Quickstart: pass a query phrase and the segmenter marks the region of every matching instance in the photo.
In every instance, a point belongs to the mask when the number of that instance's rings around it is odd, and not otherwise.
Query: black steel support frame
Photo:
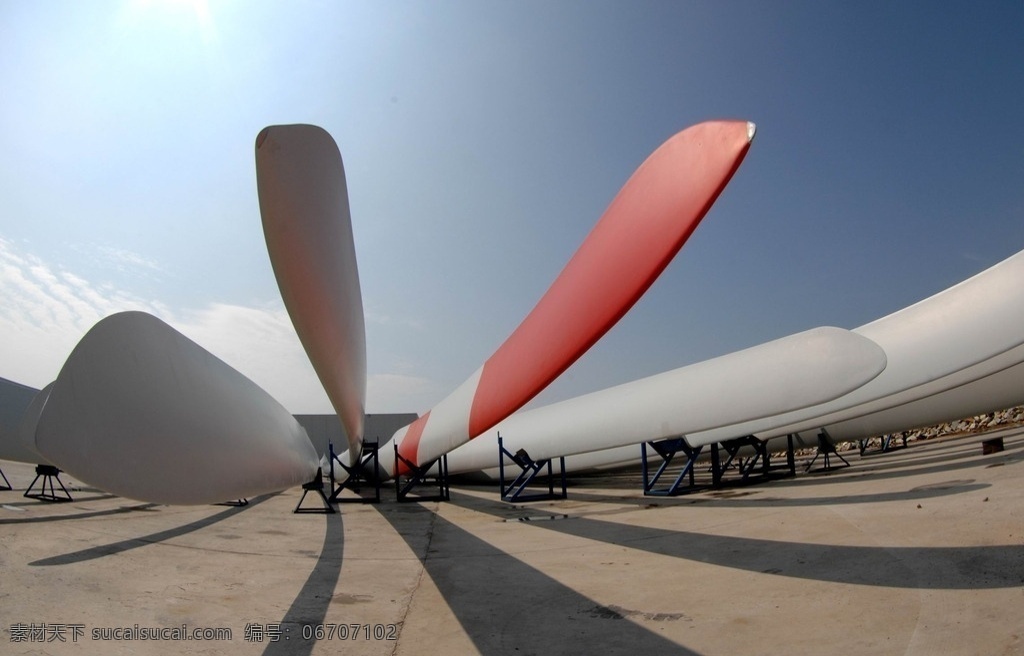
[[[36,476],[24,493],[24,497],[51,502],[67,502],[74,500],[61,481],[59,477],[61,470],[54,466],[41,464],[36,466]],[[33,488],[40,479],[42,478],[39,492],[32,493]],[[54,484],[54,480],[63,492],[63,496],[58,496]]]
[[[767,441],[762,441],[751,435],[726,441],[712,446],[712,464],[711,471],[713,479],[713,487],[720,487],[723,483],[724,475],[731,467],[735,466],[740,475],[740,482],[746,483],[756,474],[762,477],[766,477],[777,471],[784,470],[791,476],[796,476],[796,470],[794,448],[794,437],[791,433],[787,437],[786,466],[773,465]],[[756,452],[753,456],[745,459],[738,458],[739,452],[742,447],[751,447]],[[719,464],[720,460],[719,448],[724,449],[728,455],[725,464]]]
[[[641,445],[641,454],[644,494],[648,496],[674,496],[689,491],[695,487],[694,468],[697,459],[704,446],[691,447],[682,436],[659,441],[645,443]],[[675,480],[668,488],[660,489],[654,489],[658,482],[674,458],[681,451],[687,456],[687,462]],[[649,474],[647,447],[652,448],[662,459],[662,463],[652,478]],[[683,489],[683,479],[689,477],[689,484]]]
[[[644,494],[648,496],[676,496],[696,489],[694,466],[705,445],[691,447],[682,436],[659,441],[641,444],[642,468],[644,484]],[[793,435],[787,435],[786,466],[773,466],[767,443],[752,436],[747,436],[719,443],[710,444],[712,487],[721,487],[724,483],[724,473],[733,466],[740,472],[740,483],[747,483],[755,473],[762,477],[766,477],[777,471],[784,469],[789,477],[796,475]],[[659,480],[679,452],[686,454],[687,461],[675,480],[667,488],[654,489]],[[648,446],[662,458],[662,463],[652,478],[648,460]],[[753,447],[755,455],[747,459],[737,458],[740,449],[745,446]],[[729,455],[724,465],[721,461],[720,447]],[[684,486],[684,480],[688,477],[688,484]]]
[[[534,461],[522,448],[514,455],[503,446],[503,438],[498,434],[499,459],[499,477],[502,500],[508,502],[525,502],[543,500],[563,499],[567,498],[567,490],[565,466],[565,458],[559,456],[561,489],[560,493],[555,493],[552,459]],[[523,493],[546,466],[547,472],[548,491],[524,495]],[[505,456],[511,459],[521,470],[518,476],[506,487],[505,482]]]
[[[874,450],[868,450],[867,447],[870,438],[858,440],[858,445],[860,456],[889,453],[889,452],[906,448],[909,436],[907,431],[903,431],[900,437],[902,445],[898,446],[893,446],[893,435],[888,435],[881,438],[881,444],[879,448]]]
[[[0,484],[0,491],[8,491],[13,489],[1,468],[0,470],[0,476],[3,480],[3,484]]]
[[[329,443],[329,450],[330,464],[329,474],[332,492],[328,500],[332,503],[379,503],[381,498],[381,481],[379,459],[379,442],[375,441],[371,443],[366,442],[362,444],[360,459],[355,466],[349,466],[340,460],[333,448],[333,442]],[[335,461],[348,475],[347,479],[338,484],[335,474]],[[373,487],[374,496],[362,496],[361,489],[364,484]],[[339,497],[340,493],[346,489],[356,492],[357,497]],[[372,461],[372,477],[367,474],[367,468]]]
[[[818,448],[813,458],[806,467],[805,472],[809,472],[817,460],[819,456],[823,456],[824,467],[820,471],[831,471],[834,467],[830,461],[830,455],[834,455],[840,459],[843,463],[843,467],[847,467],[851,465],[836,449],[826,429],[822,428],[817,437],[818,441]]]
[[[332,514],[337,512],[330,503],[328,498],[324,492],[324,486],[322,469],[318,468],[316,475],[313,480],[302,485],[303,493],[296,507],[293,512],[297,514]],[[316,492],[322,500],[322,507],[312,508],[303,508],[302,504],[309,492]]]
[[[396,469],[395,477],[396,499],[399,502],[438,501],[450,501],[450,488],[448,478],[448,460],[446,454],[421,466],[419,466],[400,455],[397,444],[394,444]],[[437,478],[438,493],[434,495],[417,495],[411,497],[410,493],[417,487],[425,484],[435,463],[438,467]],[[400,463],[404,464],[410,472],[405,483],[401,482],[403,477],[398,472]]]

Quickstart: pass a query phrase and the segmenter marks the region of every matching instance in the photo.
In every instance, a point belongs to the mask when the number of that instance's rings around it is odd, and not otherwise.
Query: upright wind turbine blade
[[[165,504],[202,504],[228,501],[286,489],[312,480],[318,469],[317,455],[304,430],[285,408],[249,379],[160,320],[143,312],[124,312],[102,319],[86,334],[72,352],[49,392],[35,431],[35,447],[51,463],[89,484],[124,497]]]
[[[256,166],[259,201],[267,247],[280,291],[300,340],[347,433],[350,462],[356,463],[363,437],[366,388],[365,325],[344,169],[339,151],[331,136],[321,128],[310,125],[267,126],[256,139]]]
[[[574,362],[626,313],[661,273],[689,237],[738,168],[754,135],[754,124],[742,121],[716,121],[699,124],[676,134],[649,156],[622,188],[581,246],[529,315],[478,371],[433,409],[394,435],[401,457],[421,466],[488,430],[530,400]],[[404,463],[395,463],[398,474],[406,470]]]

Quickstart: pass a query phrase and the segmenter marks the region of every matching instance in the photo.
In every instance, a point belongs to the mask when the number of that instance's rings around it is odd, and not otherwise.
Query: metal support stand
[[[738,470],[742,481],[746,481],[764,452],[760,442],[751,436],[747,436],[726,441],[713,445],[712,464],[713,486],[718,488],[722,485],[725,472],[734,467]],[[740,449],[746,446],[755,448],[755,456],[745,459],[739,456]],[[720,457],[718,452],[720,448],[725,450],[728,456],[724,464],[715,466]]]
[[[1004,441],[1003,437],[994,437],[996,438],[987,439],[982,442],[982,455],[990,455],[994,453],[998,453],[1004,451]]]
[[[683,437],[679,437],[653,442],[647,442],[641,445],[642,469],[644,484],[644,494],[648,496],[675,496],[691,490],[695,487],[694,465],[704,446],[690,447]],[[654,489],[658,482],[674,458],[679,452],[683,452],[688,460],[675,480],[668,488],[660,489]],[[652,448],[662,459],[662,463],[652,478],[649,474],[647,447]],[[689,485],[683,488],[683,479],[688,477]]]
[[[3,480],[3,484],[0,484],[0,491],[8,491],[13,489],[8,480],[0,468],[0,476]]]
[[[394,444],[396,469],[395,482],[397,501],[402,502],[431,501],[448,501],[450,497],[450,489],[448,481],[448,462],[446,454],[419,467],[398,453],[398,444]],[[410,496],[411,492],[417,487],[426,483],[432,468],[437,464],[436,480],[438,487],[438,493],[434,495],[420,495]],[[402,482],[402,476],[397,473],[400,468],[400,463],[405,465],[409,472],[406,482]]]
[[[328,500],[332,503],[379,503],[381,496],[381,482],[379,460],[379,442],[368,443],[364,441],[358,463],[350,467],[340,460],[335,452],[332,443],[329,443],[331,494]],[[335,461],[349,475],[343,482],[338,483],[335,476]],[[361,489],[364,484],[373,487],[374,493],[372,497],[362,496]],[[354,491],[359,496],[353,497],[339,497],[340,493],[346,489]],[[367,473],[372,461],[372,479]]]
[[[36,476],[24,494],[25,497],[51,502],[64,502],[73,501],[73,499],[59,478],[60,469],[51,465],[43,465],[41,464],[36,466]],[[39,491],[34,493],[32,490],[41,477],[42,479]],[[54,480],[63,492],[63,496],[58,496],[54,484]]]
[[[771,458],[771,454],[768,449],[768,443],[750,435],[740,438],[729,440],[713,447],[712,462],[713,486],[718,487],[723,483],[724,474],[731,466],[735,466],[739,473],[741,483],[747,483],[756,474],[760,477],[766,477],[784,469],[790,477],[796,475],[793,435],[789,434],[787,438],[787,454],[785,466],[773,465]],[[730,455],[723,466],[717,466],[719,445]],[[751,447],[754,451],[754,455],[746,459],[738,458],[739,452],[742,447]]]
[[[315,478],[311,481],[302,485],[303,494],[293,512],[297,514],[303,513],[332,514],[336,512],[324,492],[324,484],[322,478],[322,469],[318,468]],[[303,508],[302,505],[307,494],[312,491],[317,493],[321,499],[323,503],[322,507],[312,508]]]
[[[837,452],[833,443],[832,443],[826,430],[823,428],[817,437],[818,441],[818,446],[817,451],[814,457],[805,469],[805,473],[810,471],[817,460],[819,456],[823,456],[824,466],[821,471],[830,471],[834,468],[830,460],[830,455],[834,455],[840,459],[843,463],[842,467],[847,467],[851,464]]]
[[[559,457],[561,486],[561,493],[556,493],[554,487],[554,477],[551,459],[536,461],[530,458],[526,451],[522,449],[513,454],[503,447],[503,440],[499,433],[498,437],[499,455],[499,475],[502,500],[506,502],[563,499],[567,498],[566,474],[565,469],[565,457]],[[546,466],[547,472],[548,491],[526,495],[522,494]],[[504,456],[508,456],[522,471],[509,486],[505,486],[505,460]]]
[[[644,494],[650,496],[675,496],[696,489],[694,464],[705,446],[691,447],[683,437],[648,443],[641,446],[642,470],[644,481]],[[748,436],[710,445],[712,487],[718,488],[726,484],[725,474],[731,467],[739,471],[739,479],[731,482],[745,484],[754,478],[761,480],[784,470],[783,476],[796,476],[793,435],[788,435],[786,465],[773,465],[767,442]],[[687,461],[673,483],[665,489],[655,489],[655,485],[669,466],[673,458],[681,452],[687,457]],[[652,478],[649,472],[648,447],[654,449],[662,459],[662,463]],[[754,449],[754,455],[747,458],[740,457],[740,450],[743,446]],[[728,458],[722,463],[720,449],[728,453]]]
[[[902,442],[901,446],[893,446],[894,435],[887,435],[881,438],[881,444],[879,449],[868,451],[867,448],[870,439],[865,439],[858,440],[859,451],[861,456],[887,453],[891,451],[907,448],[908,434],[905,430],[900,436]]]

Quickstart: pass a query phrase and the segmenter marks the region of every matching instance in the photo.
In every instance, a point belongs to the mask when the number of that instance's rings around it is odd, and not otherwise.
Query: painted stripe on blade
[[[423,418],[421,430],[417,435],[415,441],[401,442],[400,454],[405,458],[420,465],[454,448],[468,439],[468,423],[472,405],[482,372],[482,366],[450,394],[431,409],[429,423]],[[419,448],[420,443],[430,443],[430,448],[426,454],[421,454]],[[399,473],[406,473],[403,468]]]
[[[405,435],[399,444],[398,452],[401,457],[411,462],[417,463],[417,456],[419,445],[423,432],[431,413],[432,412],[428,411],[408,426]],[[406,475],[410,470],[406,464],[400,460],[396,460],[394,465],[395,469],[395,475]]]

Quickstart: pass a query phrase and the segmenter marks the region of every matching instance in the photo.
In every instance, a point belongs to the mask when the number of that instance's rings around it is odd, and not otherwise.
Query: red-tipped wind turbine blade
[[[693,126],[673,136],[650,155],[625,184],[597,224],[533,310],[479,370],[430,411],[394,435],[400,457],[420,467],[489,429],[533,398],[583,354],[629,310],[666,267],[698,225],[743,160],[754,135],[754,124],[743,121],[712,121]],[[385,470],[403,474],[408,468],[401,462]]]

